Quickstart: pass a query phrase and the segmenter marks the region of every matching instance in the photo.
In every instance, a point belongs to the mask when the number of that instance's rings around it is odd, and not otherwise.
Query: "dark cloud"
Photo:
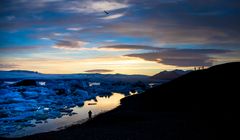
[[[101,50],[101,48],[108,49],[118,49],[122,50],[126,49],[135,50],[159,50],[160,48],[150,46],[138,45],[133,45],[119,44],[120,45],[105,46],[99,47]]]
[[[57,40],[56,44],[52,47],[60,49],[73,50],[77,50],[85,48],[83,47],[88,43],[83,41],[68,40]]]
[[[159,42],[159,43],[176,44],[203,44],[201,45],[210,44],[218,44],[223,45],[228,44],[232,44],[232,43],[240,45],[240,35],[237,28],[229,30],[228,29],[220,28],[219,29],[205,26],[200,26],[192,24],[183,24],[177,23],[172,19],[166,20],[168,19],[146,19],[146,21],[140,22],[136,25],[135,22],[123,23],[116,24],[111,26],[105,27],[107,29],[100,29],[103,30],[109,31],[110,30],[118,34],[131,36],[135,37],[144,38],[146,37],[151,38]]]
[[[141,53],[135,53],[126,55],[124,56],[132,57],[136,57],[141,58],[148,61],[152,61],[168,65],[181,66],[179,67],[188,66],[210,66],[214,63],[215,59],[214,55],[230,54],[233,52],[229,50],[213,49],[185,49],[167,48],[163,48],[147,46],[137,45],[115,45],[111,46],[105,46],[100,48],[111,49],[125,49],[136,50],[134,49],[147,51],[149,52]]]
[[[86,0],[70,0],[72,1],[66,0],[40,0],[36,1],[26,0],[14,1],[3,0],[1,3],[0,16],[1,14],[0,21],[0,29],[5,31],[20,30],[25,28],[34,27],[44,27],[48,26],[57,27],[67,27],[71,25],[81,24],[81,26],[84,26],[100,24],[102,21],[99,19],[101,18],[105,19],[105,13],[102,11],[106,10],[111,11],[111,17],[115,14],[123,14],[122,11],[123,10],[130,6],[125,2],[112,1]],[[9,20],[9,17],[14,17],[14,20]]]
[[[12,53],[21,52],[27,52],[40,49],[44,47],[38,46],[13,46],[11,47],[1,47],[0,49],[0,53],[5,53],[14,52]]]
[[[35,50],[37,47],[25,47],[28,38],[32,38],[28,41],[35,45],[42,41],[46,44],[50,44],[55,43],[54,48],[74,50],[86,49],[85,46],[88,42],[94,47],[109,39],[115,40],[121,45],[105,46],[100,47],[100,49],[128,49],[140,51],[144,50],[146,52],[141,54],[133,53],[126,56],[137,57],[150,61],[154,61],[170,65],[183,66],[206,65],[212,65],[215,55],[221,55],[229,52],[224,50],[240,51],[240,0],[210,0],[206,1],[202,0],[156,0],[152,1],[146,0],[126,0],[122,1],[118,0],[109,1],[91,0],[40,0],[36,1],[28,0],[1,0],[0,9],[0,35],[1,47],[0,49],[1,53],[8,52],[16,52],[24,50]],[[111,17],[106,16],[102,10],[110,10]],[[69,36],[54,36],[54,33],[65,33]],[[196,49],[166,49],[170,46],[176,48],[198,48]],[[14,45],[18,43],[20,47],[13,46],[13,41],[16,41]],[[148,44],[146,45],[124,45],[126,44]],[[82,29],[73,31],[68,28]],[[21,41],[21,38],[27,38],[26,41]],[[138,43],[143,40],[147,40],[143,43]],[[234,60],[239,59],[237,54]],[[218,60],[223,60],[223,58],[218,57]],[[90,43],[95,41],[95,45]],[[134,41],[128,39],[134,39]]]
[[[0,64],[0,69],[9,69],[16,68],[20,65],[12,64]]]
[[[224,50],[206,49],[163,49],[162,51],[154,52],[143,53],[135,54],[129,54],[124,56],[132,57],[136,57],[141,58],[148,61],[152,61],[168,65],[181,66],[179,67],[186,66],[211,66],[213,63],[213,57],[210,55],[217,55],[232,52],[228,50]]]
[[[222,46],[226,44],[232,43],[237,44],[235,47],[239,49],[240,41],[240,26],[239,28],[240,20],[240,2],[235,0],[230,2],[225,0],[215,1],[204,1],[193,0],[189,1],[185,0],[168,3],[164,3],[161,1],[151,3],[148,1],[133,1],[132,3],[136,2],[140,8],[140,6],[144,9],[137,11],[131,11],[132,13],[128,15],[129,19],[128,22],[121,22],[111,26],[107,26],[105,31],[112,30],[112,31],[123,35],[127,35],[137,37],[148,37],[158,41],[161,43],[174,44],[203,44],[201,45],[209,44],[213,45],[217,44]],[[141,17],[137,17],[138,12],[142,13]]]
[[[93,70],[88,70],[84,72],[91,73],[104,73],[113,72],[113,70],[105,69],[91,69]]]
[[[126,2],[112,1],[112,4],[107,1],[108,5],[114,10],[129,7],[125,13],[124,20],[117,22],[105,22],[104,20],[98,19],[103,17],[101,8],[109,8],[100,5],[105,5],[98,1],[92,1],[90,2],[86,0],[79,1],[75,0],[68,1],[64,0],[49,0],[29,1],[25,0],[17,1],[9,1],[3,0],[1,12],[3,18],[0,23],[0,28],[3,30],[8,30],[21,29],[36,26],[42,27],[47,26],[63,28],[72,25],[79,25],[83,26],[96,25],[103,25],[105,28],[93,29],[92,34],[103,34],[107,33],[127,35],[135,37],[145,37],[154,39],[162,43],[184,43],[207,44],[230,44],[228,43],[240,44],[240,17],[240,2],[237,0],[233,0],[230,2],[227,0],[221,0],[217,1],[213,0],[209,1],[193,0],[160,0],[152,2],[145,0],[130,0]],[[78,35],[85,33],[89,33],[89,29],[78,33]],[[9,17],[16,17],[13,19],[8,21]],[[76,33],[72,36],[77,36]]]

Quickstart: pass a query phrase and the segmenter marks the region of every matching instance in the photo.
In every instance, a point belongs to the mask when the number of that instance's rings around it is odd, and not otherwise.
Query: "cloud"
[[[52,40],[50,38],[46,37],[40,37],[40,39],[45,40]]]
[[[159,63],[165,64],[167,65],[171,65],[183,67],[198,66],[211,66],[213,63],[213,59],[215,58],[210,55],[216,55],[223,54],[231,52],[232,51],[227,50],[207,49],[169,49],[165,48],[160,51],[151,52],[135,54],[129,54],[124,56],[141,58],[147,61],[153,61]]]
[[[140,45],[129,45],[125,44],[113,45],[108,46],[94,47],[89,48],[85,46],[90,43],[88,42],[81,41],[69,40],[57,40],[56,46],[55,44],[53,47],[54,48],[60,49],[73,50],[85,50],[102,51],[122,51],[139,50],[148,50],[150,51],[156,50],[158,51],[163,49],[161,48],[148,46]],[[113,40],[109,40],[111,44],[112,41]]]
[[[10,47],[1,47],[0,49],[0,53],[3,53],[1,52],[6,53],[15,53],[24,51],[29,52],[27,51],[32,51],[37,50],[43,48],[42,46],[12,46]]]
[[[89,42],[81,41],[77,40],[79,41],[71,40],[57,40],[57,43],[52,47],[55,48],[59,49],[74,50],[79,50],[84,49],[85,45],[89,44],[87,43]]]
[[[104,49],[108,50],[106,49],[113,50],[159,50],[160,48],[148,46],[140,45],[130,45],[124,44],[120,44],[118,45],[104,46],[99,47],[99,49]]]
[[[103,0],[105,1],[93,0],[80,0],[82,1],[75,0],[67,1],[69,0],[53,1],[36,1],[38,2],[32,1],[23,0],[21,1],[2,1],[4,6],[0,6],[0,13],[7,16],[10,14],[15,16],[14,22],[10,21],[6,18],[0,21],[0,30],[13,31],[21,29],[25,29],[31,27],[54,27],[57,29],[63,27],[68,27],[80,25],[85,26],[86,25],[91,27],[95,25],[99,25],[99,18],[105,15],[104,10],[111,11],[113,15],[115,11],[120,12],[126,8],[130,6],[125,2],[109,1]],[[108,18],[115,18],[120,15],[116,15]],[[52,13],[50,18],[48,18],[48,13]],[[34,18],[36,17],[42,17],[40,18]],[[31,11],[31,13],[28,12]]]
[[[152,61],[163,64],[177,66],[183,67],[200,66],[209,66],[213,65],[214,62],[218,60],[215,58],[219,59],[219,55],[225,55],[233,52],[229,50],[215,49],[187,49],[167,48],[162,48],[143,45],[127,45],[121,44],[119,45],[105,46],[99,47],[100,51],[101,49],[110,50],[141,50],[146,51],[148,52],[139,53],[135,53],[124,55],[125,56],[130,57],[134,57],[143,59],[147,61]]]
[[[129,5],[125,3],[122,3],[114,1],[80,1],[82,2],[76,1],[66,3],[63,7],[60,7],[60,10],[71,12],[78,13],[94,13],[103,12],[104,10],[108,11],[112,11],[129,7]]]
[[[207,2],[195,0],[190,1],[186,0],[160,0],[152,2],[145,0],[131,0],[122,2],[116,1],[100,1],[88,0],[78,1],[74,0],[68,1],[43,0],[38,3],[44,3],[45,6],[38,9],[28,9],[34,5],[34,2],[29,2],[25,1],[19,2],[7,2],[7,7],[3,7],[7,13],[13,13],[13,15],[21,13],[21,15],[16,17],[17,22],[4,21],[0,22],[0,28],[9,30],[18,29],[22,29],[38,25],[38,26],[67,27],[71,28],[73,26],[72,30],[76,31],[79,29],[73,27],[79,24],[83,27],[91,25],[104,25],[104,29],[93,29],[93,35],[98,31],[100,35],[106,32],[116,35],[114,36],[120,35],[129,36],[137,38],[149,38],[160,43],[177,44],[179,43],[184,44],[207,44],[220,45],[234,43],[237,47],[240,43],[240,30],[239,26],[240,22],[239,18],[239,8],[235,7],[240,3],[238,1],[234,0],[230,3],[224,0]],[[29,11],[39,13],[43,18],[42,20],[30,19],[32,18],[25,19],[25,17],[29,17]],[[124,15],[125,19],[114,24],[108,23],[104,23],[98,18],[107,20],[119,18]],[[46,15],[40,13],[47,11],[57,13],[58,17],[52,18],[45,18]],[[100,13],[104,14],[104,10],[112,11],[109,16],[103,17]],[[121,9],[127,9],[127,11],[123,14]],[[81,34],[86,33],[90,33],[86,30],[81,32]],[[208,6],[207,10],[205,7],[206,3]],[[22,9],[27,9],[26,12],[21,10]],[[193,9],[188,7],[197,7]],[[99,13],[97,14],[88,14],[90,13]],[[127,8],[131,6],[133,8]],[[70,11],[70,13],[65,13]]]
[[[68,36],[70,34],[66,33],[60,33],[56,32],[58,33],[53,33],[54,36]]]
[[[239,5],[239,2],[235,1],[231,4],[223,0],[219,2],[218,1],[204,2],[196,0],[191,1],[185,0],[168,2],[164,0],[150,3],[149,1],[143,0],[139,1],[133,0],[135,1],[129,1],[129,3],[136,6],[128,11],[126,18],[129,20],[116,23],[114,25],[106,26],[104,30],[113,32],[122,35],[134,37],[139,38],[150,38],[156,41],[161,43],[174,44],[199,44],[203,45],[208,44],[220,46],[219,45],[234,43],[237,44],[236,47],[240,45],[240,29],[238,25],[240,24],[239,15],[239,9],[235,5]],[[137,11],[133,11],[133,9],[139,7],[143,8]],[[197,8],[192,9],[187,6],[195,7]],[[150,8],[146,10],[143,9],[146,7]],[[207,9],[204,7],[208,5]],[[198,3],[197,5],[194,3]]]
[[[0,64],[0,69],[9,69],[16,68],[20,65],[12,64]]]
[[[129,57],[138,57],[150,61],[159,62],[171,65],[177,65],[181,66],[201,64],[211,65],[216,59],[223,61],[231,57],[231,60],[235,60],[239,55],[232,56],[228,55],[223,56],[224,52],[205,53],[201,52],[200,49],[205,49],[209,48],[233,50],[234,51],[240,50],[240,35],[239,0],[233,0],[230,2],[227,0],[213,0],[209,1],[195,0],[160,0],[148,2],[149,0],[86,0],[41,0],[37,1],[21,0],[17,1],[1,0],[0,13],[2,16],[0,22],[0,28],[1,32],[0,37],[1,44],[0,53],[8,55],[14,52],[26,50],[29,54],[24,53],[18,54],[24,57],[31,57],[40,52],[33,47],[24,47],[26,43],[42,46],[52,44],[55,39],[54,48],[72,50],[97,50],[97,52],[87,56],[92,58],[96,57],[105,51],[120,51],[111,53],[111,55],[121,55],[129,53]],[[199,53],[195,53],[186,49],[176,49],[177,53],[173,54],[174,50],[166,49],[167,47],[176,48],[199,48],[194,50]],[[146,46],[142,45],[123,45],[126,44],[147,44]],[[90,45],[86,42],[81,40],[92,40]],[[109,11],[110,15],[105,15],[104,10]],[[49,48],[45,47],[45,51],[49,53]],[[119,45],[112,45],[118,43],[122,43]],[[116,41],[111,43],[111,39]],[[113,46],[103,46],[101,45],[111,45]],[[169,56],[164,56],[165,52]],[[41,28],[46,30],[37,30]],[[156,48],[161,46],[165,48]],[[27,50],[31,50],[30,54]],[[179,55],[183,54],[187,56]],[[19,46],[14,45],[19,44]]]
[[[231,31],[218,28],[208,27],[195,26],[194,24],[190,25],[184,25],[180,23],[178,23],[179,21],[168,20],[160,19],[146,19],[146,21],[139,21],[124,23],[117,23],[117,24],[105,27],[106,28],[101,30],[104,32],[104,30],[113,32],[122,35],[129,36],[137,38],[151,38],[160,43],[175,44],[203,44],[201,45],[208,44],[222,44],[220,45],[232,43],[239,44],[240,44],[240,35],[235,32],[237,31]]]
[[[108,39],[103,42],[109,42],[109,43],[117,41],[113,39]]]
[[[48,6],[49,5],[61,2],[64,2],[64,0],[40,0],[34,1],[24,0],[21,0],[12,2],[15,6],[20,5],[18,6],[23,6],[25,7],[26,5],[27,9],[33,9],[35,10],[43,8]],[[15,8],[17,7],[12,7]]]
[[[17,17],[13,16],[7,16],[7,20],[11,21],[15,19]]]
[[[122,13],[118,13],[120,14],[115,14],[104,17],[103,17],[99,19],[109,20],[116,19],[121,17],[125,15]]]
[[[88,70],[84,72],[91,73],[104,73],[113,72],[113,70],[105,69],[91,69],[93,70]]]
[[[44,2],[55,2],[64,1],[62,0],[39,0],[37,1]]]
[[[72,31],[79,31],[83,29],[84,28],[78,27],[69,27],[71,28],[67,28],[67,30]]]

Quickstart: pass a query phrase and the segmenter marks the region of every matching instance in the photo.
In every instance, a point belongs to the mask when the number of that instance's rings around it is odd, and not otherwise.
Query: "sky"
[[[240,0],[0,0],[0,70],[16,70],[16,69],[37,71],[44,73],[108,73],[139,74],[152,75],[164,70],[183,69],[192,69],[197,66],[203,66],[207,67],[218,64],[236,61],[240,61]]]

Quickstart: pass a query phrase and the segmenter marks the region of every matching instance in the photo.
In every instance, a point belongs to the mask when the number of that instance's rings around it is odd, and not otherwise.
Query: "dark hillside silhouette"
[[[238,84],[240,68],[240,63],[230,63],[212,67],[206,70],[194,71],[172,81],[156,87],[151,89],[147,91],[143,94],[138,95],[129,97],[122,100],[123,105],[132,104],[131,107],[135,107],[135,106],[139,109],[147,108],[147,110],[157,110],[161,111],[165,110],[170,111],[191,111],[196,109],[214,111],[210,109],[218,109],[222,110],[224,109],[229,110],[229,106],[235,107],[232,105],[238,102],[232,102],[238,98],[232,98],[237,96],[238,92]],[[147,101],[150,104],[146,104]]]
[[[194,71],[165,84],[151,89],[142,94],[131,96],[122,100],[122,105],[116,109],[107,113],[101,115],[84,124],[74,126],[62,131],[45,133],[23,138],[24,139],[73,139],[77,138],[87,140],[93,140],[98,139],[102,140],[115,139],[119,140],[132,139],[149,139],[172,140],[195,140],[234,139],[237,134],[236,123],[237,122],[236,115],[239,111],[239,86],[238,82],[240,77],[240,63],[230,63],[216,66],[204,70]]]
[[[172,70],[174,71],[163,71],[154,75],[151,77],[152,79],[167,80],[172,80],[181,76],[190,72],[192,71],[188,70],[190,71],[176,70]]]

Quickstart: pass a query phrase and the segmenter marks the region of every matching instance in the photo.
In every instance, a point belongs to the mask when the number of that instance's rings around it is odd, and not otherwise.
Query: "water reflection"
[[[83,106],[81,107],[76,107],[70,108],[74,110],[73,111],[72,115],[68,116],[66,115],[60,118],[54,119],[48,119],[43,123],[39,123],[34,120],[31,122],[37,126],[34,127],[27,127],[18,131],[13,134],[10,134],[10,137],[18,137],[40,133],[59,130],[63,129],[74,124],[77,124],[82,123],[88,120],[88,111],[91,110],[93,114],[92,113],[93,117],[99,114],[113,109],[120,105],[120,100],[125,97],[125,95],[117,93],[113,93],[112,95],[104,96],[98,96],[94,99],[89,101],[85,101]]]

